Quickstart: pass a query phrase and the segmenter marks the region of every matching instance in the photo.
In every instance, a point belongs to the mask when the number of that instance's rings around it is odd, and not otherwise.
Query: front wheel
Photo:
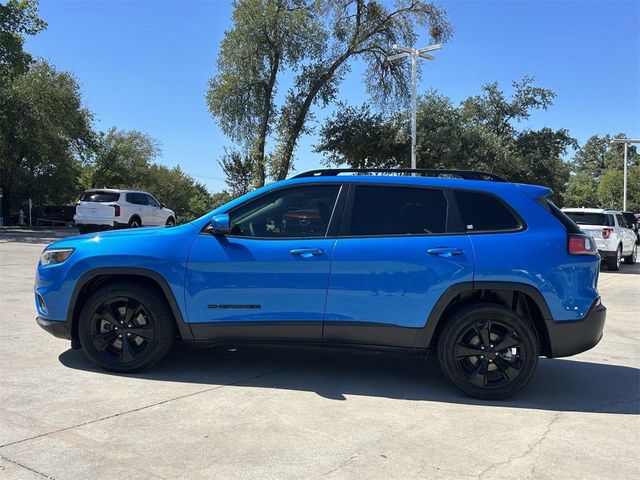
[[[173,217],[169,217],[166,221],[166,224],[164,224],[168,227],[172,227],[175,226],[176,223],[174,218]]]
[[[119,372],[130,372],[151,366],[164,357],[169,350],[174,337],[175,325],[171,311],[164,298],[153,289],[144,285],[128,282],[106,285],[92,294],[82,309],[79,320],[79,337],[82,348],[89,359],[104,369]]]
[[[624,257],[624,260],[625,264],[630,264],[632,265],[636,263],[637,259],[637,246],[633,244],[632,253],[629,255]]]
[[[531,326],[509,309],[498,304],[481,304],[463,308],[448,320],[438,342],[438,359],[444,375],[463,392],[476,398],[494,400],[508,397],[516,393],[528,383],[536,368],[538,356],[538,346],[536,336]]]

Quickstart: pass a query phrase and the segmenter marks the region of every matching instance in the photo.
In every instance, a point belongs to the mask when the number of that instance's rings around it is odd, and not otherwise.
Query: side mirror
[[[211,233],[215,235],[225,235],[230,233],[230,220],[228,214],[216,214],[211,219]]]
[[[160,203],[160,208],[165,208],[166,207],[165,203]]]

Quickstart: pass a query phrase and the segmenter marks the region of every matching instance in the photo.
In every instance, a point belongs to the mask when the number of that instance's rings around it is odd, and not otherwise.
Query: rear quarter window
[[[510,208],[505,205],[502,201],[493,196],[478,192],[455,191],[455,195],[465,229],[470,232],[512,231],[521,229],[524,226]]]
[[[89,191],[84,193],[80,200],[84,202],[115,202],[119,200],[120,194],[116,192],[93,191]]]

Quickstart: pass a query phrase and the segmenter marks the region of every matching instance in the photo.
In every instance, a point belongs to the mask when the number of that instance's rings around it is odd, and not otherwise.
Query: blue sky
[[[41,0],[40,14],[49,24],[48,30],[27,41],[27,48],[35,55],[46,58],[59,68],[73,72],[80,83],[85,103],[95,114],[97,128],[106,130],[112,126],[146,132],[161,143],[163,154],[159,161],[169,166],[179,165],[214,192],[224,188],[223,175],[217,162],[225,147],[233,147],[233,143],[220,132],[207,109],[204,98],[208,80],[215,73],[218,49],[225,30],[231,27],[231,1],[94,1]],[[455,30],[453,40],[436,54],[437,59],[425,66],[418,92],[433,88],[457,101],[478,93],[483,83],[498,81],[507,93],[512,82],[526,75],[535,76],[538,85],[553,89],[558,95],[549,111],[534,114],[522,127],[567,128],[582,144],[590,135],[623,132],[635,137],[640,136],[640,1],[505,1],[449,1],[435,2],[445,7]],[[359,105],[368,100],[362,87],[361,66],[357,62],[341,86],[339,99]],[[296,155],[296,170],[320,167],[321,156],[313,152],[314,135],[301,138]],[[331,113],[331,108],[314,111],[320,121]],[[425,35],[420,44],[429,42]]]

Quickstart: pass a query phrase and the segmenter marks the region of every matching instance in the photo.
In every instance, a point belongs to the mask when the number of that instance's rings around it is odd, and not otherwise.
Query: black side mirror
[[[160,203],[160,208],[164,208],[167,206],[163,203]]]

